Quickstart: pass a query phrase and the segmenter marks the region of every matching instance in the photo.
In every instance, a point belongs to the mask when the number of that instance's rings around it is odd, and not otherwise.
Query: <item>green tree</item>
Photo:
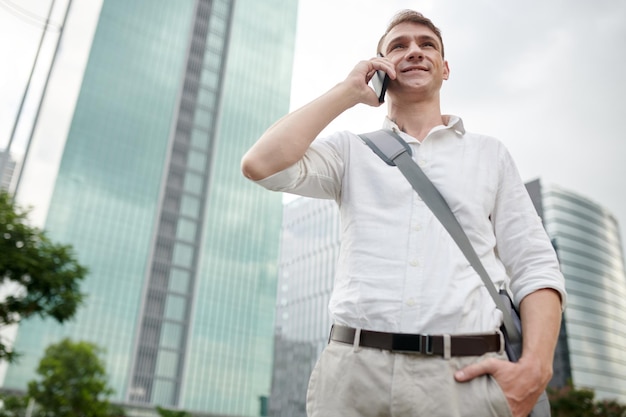
[[[594,410],[594,391],[586,389],[578,389],[574,388],[570,380],[567,385],[558,389],[553,389],[549,388],[548,392],[551,408],[552,417],[595,417]]]
[[[103,363],[98,356],[102,351],[98,346],[87,342],[73,342],[67,338],[60,342],[49,346],[39,364],[37,372],[41,377],[41,381],[31,381],[28,386],[28,395],[36,401],[39,409],[38,415],[44,417],[106,417],[114,414],[119,416],[119,408],[113,409],[108,399],[113,391],[108,385],[108,380]]]
[[[5,393],[0,393],[0,417],[25,417],[28,404],[28,398],[23,396],[13,395]]]
[[[180,410],[171,410],[163,408],[157,405],[156,409],[160,416],[163,417],[191,417],[191,416],[188,412]]]
[[[605,400],[603,401],[598,401],[596,404],[596,412],[595,416],[600,417],[626,417],[626,405],[619,404],[616,400]]]
[[[60,323],[72,318],[85,295],[80,292],[79,284],[88,272],[74,257],[72,246],[52,243],[44,232],[28,224],[28,212],[14,204],[10,195],[4,191],[0,191],[0,285],[9,284],[12,294],[0,301],[0,328],[17,323],[34,315],[44,318],[50,317]],[[16,359],[17,353],[11,350],[0,337],[0,359],[11,362]]]
[[[580,389],[576,389],[570,380],[567,385],[558,389],[548,388],[548,394],[551,407],[552,417],[626,417],[626,407],[613,400],[608,400],[594,401],[595,394],[593,390],[584,388]]]

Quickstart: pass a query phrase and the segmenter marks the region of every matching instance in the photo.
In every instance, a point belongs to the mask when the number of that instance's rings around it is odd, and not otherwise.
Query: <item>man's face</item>
[[[436,34],[427,27],[423,25],[410,22],[405,22],[396,26],[388,33],[382,46],[382,54],[395,65],[397,74],[396,81],[390,84],[390,91],[402,91],[407,88],[412,90],[416,88],[432,90],[439,90],[444,80],[448,79],[449,73],[448,63],[441,57],[442,46]]]

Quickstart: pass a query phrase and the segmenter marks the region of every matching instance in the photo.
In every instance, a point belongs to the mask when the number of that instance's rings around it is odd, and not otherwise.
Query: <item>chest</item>
[[[471,142],[464,138],[453,140],[427,140],[420,144],[411,144],[412,157],[444,197],[457,217],[486,219],[490,215],[495,203],[499,180],[499,161],[496,149],[478,141]],[[397,215],[402,215],[402,208],[406,207],[416,200],[415,192],[410,184],[397,167],[387,165],[365,145],[352,148],[346,163],[342,189],[342,203],[364,207],[373,212],[380,210],[401,210]]]

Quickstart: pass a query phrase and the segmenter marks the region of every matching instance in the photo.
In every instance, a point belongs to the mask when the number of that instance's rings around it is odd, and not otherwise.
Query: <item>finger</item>
[[[396,79],[396,74],[395,67],[391,61],[386,58],[382,57],[376,57],[369,60],[374,70],[382,70],[389,75],[390,79]]]
[[[495,370],[494,363],[494,359],[487,359],[471,365],[469,365],[457,371],[454,375],[455,379],[459,382],[466,382],[472,379],[482,375],[488,374],[492,374]]]

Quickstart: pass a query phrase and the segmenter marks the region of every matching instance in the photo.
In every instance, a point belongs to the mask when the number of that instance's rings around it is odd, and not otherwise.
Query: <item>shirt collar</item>
[[[427,136],[438,130],[447,129],[453,130],[456,133],[461,137],[465,134],[465,130],[462,119],[460,117],[453,115],[443,115],[442,117],[445,125],[441,125],[433,127]],[[403,132],[399,129],[398,125],[387,116],[386,115],[383,124],[383,129],[389,129],[394,131],[399,134],[409,142],[417,142],[417,140],[411,136]]]

